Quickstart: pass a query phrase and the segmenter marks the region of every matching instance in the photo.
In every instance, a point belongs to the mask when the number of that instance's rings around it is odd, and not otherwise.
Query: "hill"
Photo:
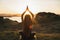
[[[38,32],[47,33],[60,33],[60,15],[54,14],[56,13],[46,12],[41,12],[37,13],[37,14],[35,18],[35,19],[37,23],[37,24],[34,29],[35,30]],[[36,26],[37,26],[37,27],[36,28]]]
[[[21,29],[21,23],[16,22],[18,21],[13,21],[9,19],[4,19],[4,17],[0,17],[0,31],[4,31],[11,30],[17,30]]]

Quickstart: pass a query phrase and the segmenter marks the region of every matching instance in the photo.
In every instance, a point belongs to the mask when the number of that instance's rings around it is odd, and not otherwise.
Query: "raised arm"
[[[32,16],[33,18],[34,16],[34,15],[29,9],[27,5],[26,11],[29,11]]]
[[[21,16],[22,21],[23,21],[23,17],[26,11],[24,11]]]
[[[32,16],[33,18],[34,16],[34,15],[29,9],[29,11]]]

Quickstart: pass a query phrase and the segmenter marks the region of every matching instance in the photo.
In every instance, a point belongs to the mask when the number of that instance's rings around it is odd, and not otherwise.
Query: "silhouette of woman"
[[[24,35],[23,39],[26,40],[30,40],[31,39],[31,35],[32,25],[32,20],[30,16],[31,15],[25,15],[25,17],[23,21],[23,35]]]
[[[23,13],[21,16],[22,20],[22,25],[23,23],[22,28],[23,26],[23,30],[22,37],[23,35],[23,40],[31,40],[31,36],[32,24],[33,23],[32,20],[34,16],[30,10],[28,9],[28,5],[27,8]],[[31,15],[31,16],[26,14],[23,20],[23,17],[27,10],[28,11],[29,11]],[[32,15],[32,19],[31,17]]]

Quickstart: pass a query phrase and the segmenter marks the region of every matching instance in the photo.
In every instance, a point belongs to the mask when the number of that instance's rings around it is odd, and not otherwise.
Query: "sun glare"
[[[37,11],[32,2],[29,1],[31,0],[25,0],[25,4],[20,8],[17,9],[20,9],[16,11],[21,14],[25,11],[27,6],[28,6],[29,10],[34,14],[36,14]],[[28,10],[26,13],[27,14],[29,14]],[[21,6],[20,4],[19,6]],[[35,9],[34,10],[34,8],[35,8]]]

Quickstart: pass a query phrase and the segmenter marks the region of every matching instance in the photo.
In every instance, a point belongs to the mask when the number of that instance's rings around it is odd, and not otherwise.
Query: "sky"
[[[27,5],[28,5],[28,6],[31,12],[32,11],[35,15],[35,13],[42,12],[52,12],[58,14],[60,14],[60,0],[0,0],[0,14],[4,13],[7,14],[13,14],[18,13],[19,14],[24,13],[22,12],[26,9]],[[14,19],[13,17],[12,19]]]

